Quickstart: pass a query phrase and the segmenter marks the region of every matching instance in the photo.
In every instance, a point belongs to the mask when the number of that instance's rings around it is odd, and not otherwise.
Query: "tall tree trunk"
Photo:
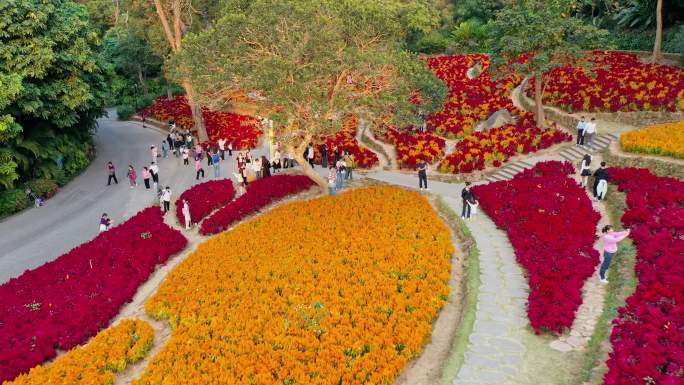
[[[209,138],[206,129],[201,108],[201,106],[197,103],[192,85],[188,82],[183,82],[183,87],[186,92],[186,97],[191,109],[193,118],[198,135],[199,142],[206,142]]]
[[[138,62],[137,67],[137,69],[139,81],[143,90],[145,97],[147,97],[149,93],[149,90],[147,85],[145,81],[145,77],[143,73],[141,65]]]
[[[306,147],[307,141],[303,142],[304,148],[294,148],[294,146],[288,146],[288,151],[293,154],[294,158],[301,167],[304,174],[307,176],[319,186],[323,195],[328,195],[329,192],[328,187],[328,183],[326,179],[320,175],[312,168],[308,162],[304,157],[304,150]]]
[[[118,27],[120,15],[120,0],[113,0],[114,2],[114,25],[115,29]]]
[[[662,30],[663,26],[662,17],[662,12],[663,0],[657,0],[656,19],[656,26],[657,24],[652,60],[654,63],[662,59],[662,54],[661,50],[662,42]]]
[[[167,97],[170,101],[173,97],[173,92],[172,83],[166,77],[166,83]]]
[[[543,74],[537,73],[535,76],[535,107],[536,123],[538,127],[543,128],[545,127],[545,120],[543,104],[543,93],[542,88],[543,78]]]

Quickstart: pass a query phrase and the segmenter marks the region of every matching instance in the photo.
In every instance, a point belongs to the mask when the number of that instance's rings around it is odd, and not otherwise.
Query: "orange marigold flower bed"
[[[639,153],[669,156],[676,158],[684,158],[684,120],[674,123],[657,124],[640,130],[630,131],[620,136],[620,144],[625,151]]]
[[[417,356],[431,335],[432,323],[447,299],[451,256],[453,252],[449,230],[424,197],[417,193],[393,187],[373,187],[349,191],[340,195],[287,204],[214,237],[203,244],[171,273],[154,296],[146,304],[147,313],[159,319],[167,319],[174,330],[171,339],[134,384],[186,383],[191,384],[385,384],[393,382],[409,360]]]
[[[59,385],[114,384],[115,374],[125,369],[128,364],[137,362],[144,358],[152,345],[154,334],[152,327],[146,322],[141,320],[123,320],[118,324],[103,330],[99,333],[85,346],[77,346],[51,363],[34,367],[26,374],[22,374],[12,381],[5,382],[4,385],[33,385],[42,384]]]

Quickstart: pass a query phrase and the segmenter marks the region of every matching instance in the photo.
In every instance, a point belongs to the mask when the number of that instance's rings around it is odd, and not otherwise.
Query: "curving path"
[[[109,111],[109,116],[98,120],[98,128],[94,138],[97,148],[97,157],[85,171],[63,188],[42,207],[29,209],[0,221],[0,284],[19,275],[27,269],[32,269],[56,258],[74,247],[95,237],[98,233],[99,219],[103,212],[107,212],[115,225],[122,222],[142,209],[158,201],[152,189],[145,190],[141,177],[141,169],[151,161],[150,146],[154,144],[159,148],[166,135],[163,131],[153,128],[143,128],[140,123],[117,121],[115,111]],[[184,190],[196,183],[193,164],[184,167],[180,159],[169,154],[169,158],[159,158],[160,174],[160,185],[170,185],[175,198]],[[119,185],[107,186],[106,163],[111,160],[116,165]],[[128,164],[133,164],[138,174],[138,186],[132,190],[125,175]],[[231,177],[236,167],[234,160],[226,156],[226,161],[221,166],[221,177]],[[212,170],[205,164],[206,180],[213,178]],[[254,154],[267,154],[267,146],[258,150],[253,150]]]

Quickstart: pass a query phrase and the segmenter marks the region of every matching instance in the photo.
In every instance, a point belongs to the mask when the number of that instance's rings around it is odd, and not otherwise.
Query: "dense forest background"
[[[120,118],[126,119],[158,96],[185,93],[192,89],[181,79],[175,79],[171,60],[186,33],[209,29],[226,11],[222,0],[16,0],[0,3],[0,217],[19,210],[29,204],[26,194],[27,187],[41,196],[48,196],[87,167],[95,153],[92,138],[97,118],[103,116],[105,107],[116,107]],[[385,0],[401,5],[407,16],[405,20],[410,31],[405,43],[406,50],[427,54],[489,52],[496,14],[512,0]],[[573,6],[574,16],[593,26],[610,31],[605,48],[652,51],[656,32],[656,0],[577,0]],[[684,0],[663,0],[663,52],[684,53]]]

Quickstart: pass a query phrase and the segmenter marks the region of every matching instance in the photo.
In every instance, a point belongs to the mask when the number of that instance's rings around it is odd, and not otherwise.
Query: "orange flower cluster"
[[[62,385],[95,385],[112,384],[115,378],[115,374],[125,369],[127,365],[141,360],[148,352],[153,342],[154,332],[152,328],[147,322],[140,320],[124,320],[115,326],[110,327],[100,332],[86,346],[78,346],[58,358],[54,362],[32,368],[28,374],[22,374],[12,381],[4,382],[3,385],[35,385],[39,384]]]
[[[146,312],[159,319],[167,319],[174,330],[169,342],[150,364],[136,385],[172,383],[195,384],[388,384],[394,380],[409,360],[417,356],[431,336],[432,323],[447,299],[451,256],[453,252],[449,230],[421,194],[393,187],[374,187],[354,190],[339,195],[285,205],[218,235],[203,244],[170,274],[156,293],[146,304]]]
[[[675,123],[669,123],[654,125],[640,130],[630,131],[620,136],[620,143],[623,149],[630,152],[660,155],[669,156],[677,158],[684,158],[684,121],[680,121]]]

